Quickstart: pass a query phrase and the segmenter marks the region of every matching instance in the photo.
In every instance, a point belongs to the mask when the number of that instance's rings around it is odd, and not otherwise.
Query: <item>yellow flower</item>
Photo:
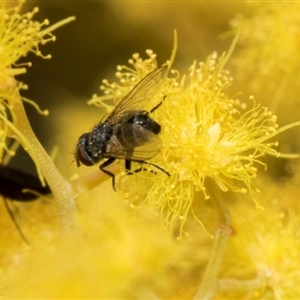
[[[277,98],[293,98],[295,93],[294,89],[299,90],[299,66],[300,62],[299,57],[300,45],[299,40],[300,22],[299,18],[300,8],[300,3],[296,1],[294,2],[274,1],[269,3],[263,3],[257,4],[257,9],[254,15],[249,19],[238,14],[231,22],[232,27],[240,32],[240,41],[241,49],[233,60],[237,67],[238,77],[245,79],[252,89],[265,95],[268,91]],[[272,97],[268,97],[268,102],[275,101]]]
[[[49,25],[49,21],[46,19],[41,23],[33,20],[34,15],[38,12],[37,6],[30,12],[22,14],[21,11],[24,1],[19,0],[16,6],[7,9],[5,2],[1,2],[0,7],[0,119],[4,122],[1,122],[0,135],[0,145],[1,157],[3,149],[9,151],[6,146],[6,136],[11,137],[16,136],[25,143],[30,148],[29,143],[26,143],[24,138],[15,126],[9,119],[9,114],[13,120],[15,120],[14,105],[15,99],[18,94],[20,89],[25,89],[28,87],[22,83],[15,80],[14,76],[27,72],[25,66],[30,66],[31,63],[20,65],[16,64],[20,58],[26,56],[28,52],[34,52],[35,54],[44,58],[51,58],[51,55],[43,56],[38,45],[43,45],[50,41],[55,41],[55,36],[50,32],[58,27],[74,18],[70,18],[57,23],[51,27],[44,29],[45,26]],[[42,112],[34,102],[23,97],[22,100],[30,103],[41,113],[47,115],[48,111]]]
[[[5,1],[0,3],[0,161],[2,160],[4,152],[14,156],[14,151],[7,146],[7,140],[12,139],[20,143],[29,154],[33,160],[37,168],[39,178],[44,182],[43,176],[45,177],[55,197],[66,207],[66,203],[72,201],[75,195],[71,190],[69,183],[66,183],[37,139],[30,125],[25,112],[22,101],[30,102],[40,113],[48,114],[48,111],[42,112],[34,102],[20,96],[20,90],[26,88],[26,85],[16,80],[15,76],[26,72],[25,66],[30,66],[30,63],[21,65],[17,65],[18,59],[30,52],[34,52],[35,54],[44,58],[50,58],[50,55],[43,56],[39,50],[39,46],[56,39],[51,32],[61,26],[75,19],[74,17],[67,18],[49,27],[43,28],[50,23],[47,19],[41,23],[33,20],[33,16],[38,12],[38,8],[34,8],[32,12],[22,14],[21,11],[24,1],[19,0],[15,7],[7,8]],[[61,211],[61,215],[67,215],[62,206]]]
[[[43,230],[41,224],[37,224],[35,231],[36,238],[32,240],[30,249],[17,248],[12,255],[11,262],[6,264],[2,275],[0,269],[0,289],[1,295],[17,299],[108,299],[148,299],[152,297],[157,298],[159,294],[172,291],[176,283],[176,270],[180,267],[185,268],[183,258],[184,248],[166,232],[156,227],[155,220],[145,217],[132,219],[126,207],[118,205],[118,201],[104,198],[100,206],[98,200],[85,199],[80,204],[80,212],[77,217],[76,230],[71,231],[67,234],[56,232],[53,226],[49,231]],[[102,189],[100,186],[96,191],[102,193]]]
[[[189,211],[193,211],[192,204],[201,192],[204,200],[209,198],[209,193],[206,189],[205,179],[210,176],[223,192],[231,191],[243,194],[249,194],[255,202],[257,207],[260,206],[253,180],[257,175],[256,164],[263,164],[261,157],[266,154],[280,155],[274,148],[278,142],[266,142],[278,133],[277,119],[268,109],[257,104],[252,95],[250,98],[251,108],[247,110],[247,104],[227,95],[223,90],[233,81],[228,72],[222,69],[226,59],[225,55],[219,58],[215,52],[203,63],[193,62],[187,75],[180,76],[178,71],[171,71],[175,76],[162,81],[160,90],[145,109],[149,110],[164,99],[162,105],[153,113],[153,117],[162,127],[162,131],[159,135],[163,142],[163,148],[159,154],[150,161],[171,174],[170,178],[164,173],[152,166],[146,167],[154,172],[142,172],[129,176],[124,176],[119,184],[120,195],[129,200],[134,209],[144,205],[149,205],[161,212],[163,226],[172,227],[179,224],[181,229],[187,218]],[[119,100],[149,72],[157,67],[156,56],[152,51],[148,50],[149,59],[143,60],[136,53],[129,61],[133,68],[119,66],[117,76],[121,80],[120,84],[115,83],[109,84],[106,79],[101,87],[106,95],[101,97],[94,96],[90,103],[109,107],[106,101],[110,99]]]
[[[241,216],[233,220],[233,226],[236,230],[235,234],[229,241],[226,255],[224,256],[222,273],[221,278],[226,278],[221,285],[225,292],[224,299],[236,298],[237,293],[243,292],[247,295],[253,294],[254,298],[265,299],[299,299],[300,295],[300,291],[298,283],[300,279],[299,266],[300,268],[299,245],[299,214],[295,212],[293,206],[298,207],[298,201],[297,197],[289,196],[289,191],[292,186],[290,182],[283,186],[278,186],[266,178],[262,178],[261,186],[267,183],[269,188],[263,192],[265,211],[263,212],[251,211],[250,207],[244,203],[237,204],[232,210],[233,214]],[[287,207],[285,201],[288,201],[290,205]],[[231,253],[235,253],[234,257]]]
[[[15,7],[7,8],[5,2],[1,2],[0,15],[0,75],[0,91],[4,92],[11,89],[15,88],[15,83],[13,76],[21,74],[26,72],[26,69],[16,65],[16,62],[22,57],[26,56],[28,52],[34,52],[35,54],[44,58],[50,58],[52,55],[43,56],[39,48],[40,44],[44,45],[49,41],[54,41],[56,37],[47,31],[43,31],[43,27],[49,25],[49,22],[46,18],[42,23],[32,20],[34,16],[38,11],[37,6],[30,12],[21,15],[22,6],[24,1],[18,1],[18,3]],[[26,65],[30,66],[30,63]]]

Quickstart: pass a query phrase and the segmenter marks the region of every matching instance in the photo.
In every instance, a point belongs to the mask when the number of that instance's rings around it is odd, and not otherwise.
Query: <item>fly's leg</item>
[[[162,168],[157,165],[156,165],[152,163],[147,163],[155,167],[164,173],[169,177],[170,177],[170,173],[166,171]]]
[[[148,112],[151,113],[153,112],[160,107],[164,100],[165,100],[166,96],[164,96],[162,101],[159,103],[153,108]]]
[[[105,168],[113,163],[116,159],[117,158],[109,158],[108,160],[103,163],[99,166],[100,170],[109,176],[112,177],[112,185],[114,190],[116,191],[115,182],[115,175],[111,172],[107,170],[103,169]]]
[[[147,168],[141,167],[133,171],[131,169],[131,161],[129,160],[125,160],[125,168],[127,172],[127,175],[133,175],[134,173],[138,173],[142,171],[147,171],[156,174],[156,172],[151,170],[149,171]],[[138,162],[141,164],[148,164],[153,166],[163,172],[168,176],[170,177],[170,174],[162,168],[152,163],[146,162]]]
[[[129,172],[131,171],[131,161],[129,160],[125,160],[125,170]]]
[[[125,160],[125,168],[127,172],[127,175],[132,175],[136,173],[138,173],[142,171],[147,171],[155,174],[157,173],[151,170],[150,172],[147,168],[143,168],[143,167],[137,169],[133,171],[131,169],[131,161],[129,160]]]

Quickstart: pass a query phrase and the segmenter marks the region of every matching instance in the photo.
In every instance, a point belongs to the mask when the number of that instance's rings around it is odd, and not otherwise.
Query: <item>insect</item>
[[[9,205],[7,199],[14,201],[18,201],[22,202],[33,201],[37,199],[38,195],[34,193],[27,192],[23,192],[24,189],[28,189],[33,190],[41,194],[45,194],[52,193],[48,185],[43,186],[38,178],[32,175],[16,169],[10,166],[6,165],[0,165],[0,193],[3,197],[5,206],[10,216],[20,235],[25,242],[29,244],[18,223],[14,215],[12,210]]]
[[[116,190],[115,185],[115,175],[111,172],[105,169],[117,159],[125,159],[125,167],[129,175],[147,169],[141,168],[131,172],[131,162],[137,162],[141,164],[157,155],[161,148],[162,143],[158,136],[161,131],[161,126],[148,115],[154,111],[163,103],[161,102],[149,111],[144,109],[145,105],[151,100],[158,90],[160,86],[159,84],[167,71],[167,67],[161,67],[151,72],[134,87],[116,106],[106,119],[95,126],[92,131],[81,135],[77,143],[75,150],[75,159],[79,168],[81,162],[82,165],[91,166],[106,158],[108,159],[99,166],[100,170],[111,177],[114,190]],[[170,176],[168,172],[156,165],[149,163],[165,173]]]

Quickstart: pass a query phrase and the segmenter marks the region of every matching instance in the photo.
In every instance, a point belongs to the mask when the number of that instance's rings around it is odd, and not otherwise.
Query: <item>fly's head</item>
[[[91,166],[97,163],[89,149],[89,133],[85,133],[81,135],[78,141],[76,146],[74,156],[75,154],[75,158],[77,165],[78,168],[82,162],[83,165],[90,166]]]

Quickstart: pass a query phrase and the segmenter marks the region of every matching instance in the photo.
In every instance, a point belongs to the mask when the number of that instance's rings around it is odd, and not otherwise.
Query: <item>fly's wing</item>
[[[151,72],[144,78],[124,97],[116,106],[107,119],[112,121],[112,123],[114,119],[119,119],[120,115],[127,111],[139,111],[144,110],[148,103],[154,96],[157,92],[160,86],[159,84],[165,76],[167,70],[166,66],[156,69]]]
[[[109,141],[108,141],[104,157],[112,157],[120,159],[126,159],[134,161],[145,161],[150,159],[157,155],[161,149],[162,143],[158,136],[152,132],[137,124],[127,124],[122,126],[122,144],[119,140],[116,135],[113,135]]]

